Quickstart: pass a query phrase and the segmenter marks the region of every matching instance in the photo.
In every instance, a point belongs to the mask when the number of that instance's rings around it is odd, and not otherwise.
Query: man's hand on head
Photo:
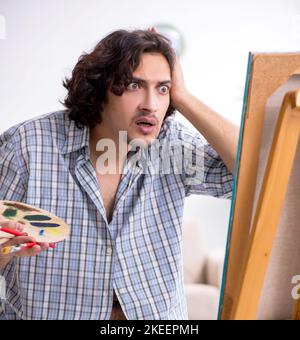
[[[179,111],[180,111],[180,107],[185,100],[190,94],[186,87],[183,73],[181,65],[178,57],[175,54],[175,61],[172,74],[172,84],[170,93],[171,95],[171,101],[174,107]],[[155,27],[152,27],[148,29],[148,31],[156,33],[160,33],[159,32]]]

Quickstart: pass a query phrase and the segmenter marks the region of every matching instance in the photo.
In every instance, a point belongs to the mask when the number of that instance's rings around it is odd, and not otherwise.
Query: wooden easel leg
[[[295,309],[293,317],[293,320],[300,320],[300,298],[296,303]]]
[[[298,145],[300,130],[300,108],[296,105],[299,101],[299,93],[291,92],[285,96],[278,120],[268,161],[257,207],[250,239],[250,243],[248,251],[247,262],[243,270],[243,280],[239,289],[239,297],[236,304],[233,307],[233,319],[256,319],[259,301],[275,235],[285,197],[289,179]],[[298,307],[299,314],[300,312],[300,301]]]
[[[300,110],[300,91],[299,91],[295,93],[295,94],[292,98],[292,105],[294,109],[296,109]],[[300,299],[296,302],[295,309],[293,317],[294,320],[300,320]]]

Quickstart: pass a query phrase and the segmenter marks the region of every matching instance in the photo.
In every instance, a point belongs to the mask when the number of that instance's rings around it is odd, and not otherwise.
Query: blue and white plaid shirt
[[[143,174],[137,165],[122,176],[117,192],[112,220],[108,223],[95,172],[89,157],[89,128],[79,129],[63,110],[30,120],[13,127],[0,136],[0,199],[24,202],[52,212],[70,224],[71,232],[69,239],[58,244],[56,249],[43,252],[36,257],[24,258],[14,258],[0,273],[5,277],[7,285],[7,299],[2,301],[0,309],[0,319],[110,319],[114,290],[127,319],[187,319],[187,312],[184,287],[182,253],[182,221],[185,197],[191,194],[199,194],[227,198],[231,197],[233,178],[223,162],[209,144],[204,145],[199,134],[191,131],[172,117],[168,117],[163,124],[158,139],[181,140],[189,144],[194,156],[199,148],[204,150],[204,181],[196,185],[187,180],[189,175],[173,173],[166,175]]]

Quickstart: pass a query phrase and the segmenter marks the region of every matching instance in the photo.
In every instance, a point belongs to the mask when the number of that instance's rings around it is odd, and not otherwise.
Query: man
[[[15,126],[3,134],[0,139],[1,175],[0,199],[22,201],[50,211],[66,221],[71,227],[70,239],[58,244],[55,250],[48,249],[49,244],[40,244],[29,250],[25,250],[1,257],[1,273],[7,280],[7,297],[1,317],[12,319],[187,319],[183,279],[181,248],[181,234],[184,198],[191,194],[202,194],[230,198],[232,189],[232,176],[237,148],[238,131],[235,126],[207,107],[190,93],[185,86],[181,68],[167,40],[153,29],[147,31],[115,31],[101,41],[91,53],[82,55],[69,78],[63,83],[69,92],[64,102],[67,110],[46,115]],[[161,159],[166,160],[166,153],[145,160],[158,142],[180,142],[191,153],[191,157],[180,158],[182,149],[176,145],[175,159],[185,164],[179,172],[172,161],[164,172],[152,171]],[[174,120],[174,107],[186,117],[210,143],[203,146],[200,136]],[[16,237],[6,245],[27,242],[26,236]],[[201,149],[203,162],[197,162]],[[110,145],[113,151],[106,152]]]

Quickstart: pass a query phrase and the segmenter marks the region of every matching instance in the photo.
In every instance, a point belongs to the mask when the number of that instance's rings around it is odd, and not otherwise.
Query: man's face
[[[127,87],[121,96],[117,96],[108,90],[108,101],[102,113],[102,123],[116,141],[119,135],[119,131],[127,131],[128,139],[128,143],[134,139],[142,139],[146,146],[158,136],[162,123],[170,103],[171,71],[168,63],[164,56],[158,53],[144,53],[141,58],[139,66],[133,73],[133,77],[132,81]]]

